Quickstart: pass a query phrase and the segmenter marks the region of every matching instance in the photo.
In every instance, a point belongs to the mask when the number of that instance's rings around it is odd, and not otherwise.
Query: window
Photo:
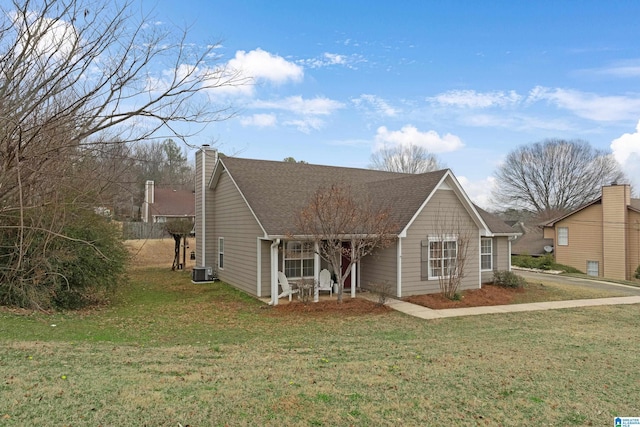
[[[224,266],[224,238],[220,236],[219,240],[218,255],[218,268],[223,270]]]
[[[492,238],[481,238],[481,270],[492,270]]]
[[[443,239],[430,238],[428,241],[422,241],[421,262],[421,280],[431,280],[449,276],[454,268],[457,260],[457,241],[455,237],[447,237]]]
[[[598,261],[587,261],[587,275],[592,276],[599,276],[599,265]]]
[[[313,243],[308,242],[291,241],[286,242],[284,258],[284,274],[289,278],[314,277],[314,260]]]
[[[561,246],[567,246],[568,244],[568,228],[566,227],[558,227],[557,234],[557,238],[558,240],[557,244]]]

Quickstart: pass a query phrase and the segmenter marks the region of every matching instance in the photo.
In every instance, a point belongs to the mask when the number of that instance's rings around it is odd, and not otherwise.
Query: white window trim
[[[493,239],[484,237],[482,239],[481,237],[480,252],[480,263],[481,271],[492,271],[493,269]],[[490,264],[489,268],[482,268],[482,260],[483,256],[487,256],[488,255],[489,256]],[[483,241],[488,241],[490,244],[489,250],[490,249],[489,253],[483,253],[482,250],[483,249],[482,244]]]
[[[427,252],[428,256],[427,255],[428,280],[439,280],[444,277],[445,278],[449,276],[435,276],[432,274],[431,261],[431,246],[430,246],[432,242],[441,242],[443,243],[450,242],[454,242],[456,246],[456,257],[457,259],[458,247],[458,236],[454,235],[446,235],[442,236],[429,236],[428,240],[429,244]],[[438,259],[444,260],[444,243],[441,247],[442,253],[441,252],[442,257]],[[441,267],[441,269],[444,273],[444,267]]]
[[[219,270],[224,270],[224,237],[219,237],[218,242],[218,257],[217,262],[218,266],[217,266]],[[219,261],[222,260],[222,262]]]
[[[568,227],[558,227],[558,239],[557,245],[560,246],[568,246],[569,242],[569,231]],[[561,237],[561,230],[564,230],[566,233],[566,235]]]
[[[302,276],[291,276],[287,275],[287,279],[303,279],[314,278],[314,274],[306,276],[304,274],[304,260],[312,260],[314,264],[313,270],[315,273],[315,266],[316,260],[315,253],[312,248],[310,252],[311,256],[309,257],[305,257],[301,256],[305,253],[303,250],[305,244],[313,244],[312,242],[308,242],[291,240],[292,241],[285,241],[283,245],[282,270],[286,274],[286,261],[291,260],[300,261],[300,269]],[[287,243],[299,243],[301,246],[300,258],[287,257]]]

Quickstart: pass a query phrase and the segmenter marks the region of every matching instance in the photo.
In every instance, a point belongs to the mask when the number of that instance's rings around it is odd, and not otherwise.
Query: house
[[[145,191],[144,200],[142,208],[142,221],[148,223],[164,223],[171,219],[188,219],[194,222],[195,216],[195,195],[193,191],[187,190],[168,188],[160,188],[155,186],[154,181],[148,180],[145,184]]]
[[[512,226],[516,231],[522,234],[512,242],[512,255],[527,255],[535,257],[543,256],[552,252],[553,250],[553,239],[546,238],[544,237],[542,227],[536,224],[524,223],[526,222],[518,221]]]
[[[365,192],[383,206],[391,206],[391,214],[398,225],[393,245],[364,258],[349,271],[345,286],[354,297],[356,288],[366,288],[375,283],[392,283],[395,297],[440,292],[436,266],[444,260],[445,255],[437,251],[431,240],[435,235],[436,218],[457,218],[462,229],[468,231],[471,238],[465,264],[465,271],[460,290],[481,288],[481,284],[492,281],[493,270],[510,270],[510,240],[518,234],[500,219],[472,204],[451,171],[447,170],[414,175],[381,171],[285,162],[254,160],[222,156],[206,145],[196,153],[196,264],[201,267],[216,267],[218,278],[250,294],[260,297],[271,296],[275,305],[278,292],[277,273],[282,270],[290,279],[317,278],[320,270],[327,267],[303,236],[296,237],[295,217],[308,203],[310,197],[318,188],[348,184],[355,191]]]
[[[640,264],[640,199],[631,199],[631,186],[614,184],[602,187],[601,197],[563,216],[551,221],[544,226],[544,237],[553,239],[555,243],[555,258],[558,263],[571,266],[585,272],[589,275],[614,279],[631,280],[634,271]]]

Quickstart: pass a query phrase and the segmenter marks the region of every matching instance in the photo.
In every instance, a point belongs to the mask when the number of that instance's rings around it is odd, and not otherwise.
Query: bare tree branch
[[[392,147],[385,147],[375,152],[371,156],[371,163],[369,167],[372,169],[415,174],[425,173],[443,168],[434,154],[428,152],[424,147],[416,145],[400,146]]]
[[[549,139],[544,141],[520,147],[510,153],[496,173],[496,188],[493,195],[497,203],[507,206],[524,209],[536,213],[544,220],[576,208],[599,197],[601,186],[625,179],[620,166],[611,155],[593,148],[585,141]]]

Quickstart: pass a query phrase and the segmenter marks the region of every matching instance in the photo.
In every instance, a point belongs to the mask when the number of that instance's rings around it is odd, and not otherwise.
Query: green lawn
[[[223,284],[191,285],[188,273],[156,270],[132,270],[131,285],[115,298],[111,307],[83,313],[39,314],[0,310],[0,425],[81,426],[175,426],[269,426],[476,425],[533,426],[543,425],[612,426],[614,416],[640,416],[640,388],[638,332],[640,328],[640,305],[615,306],[467,317],[425,321],[394,312],[357,316],[297,316],[280,314]]]

